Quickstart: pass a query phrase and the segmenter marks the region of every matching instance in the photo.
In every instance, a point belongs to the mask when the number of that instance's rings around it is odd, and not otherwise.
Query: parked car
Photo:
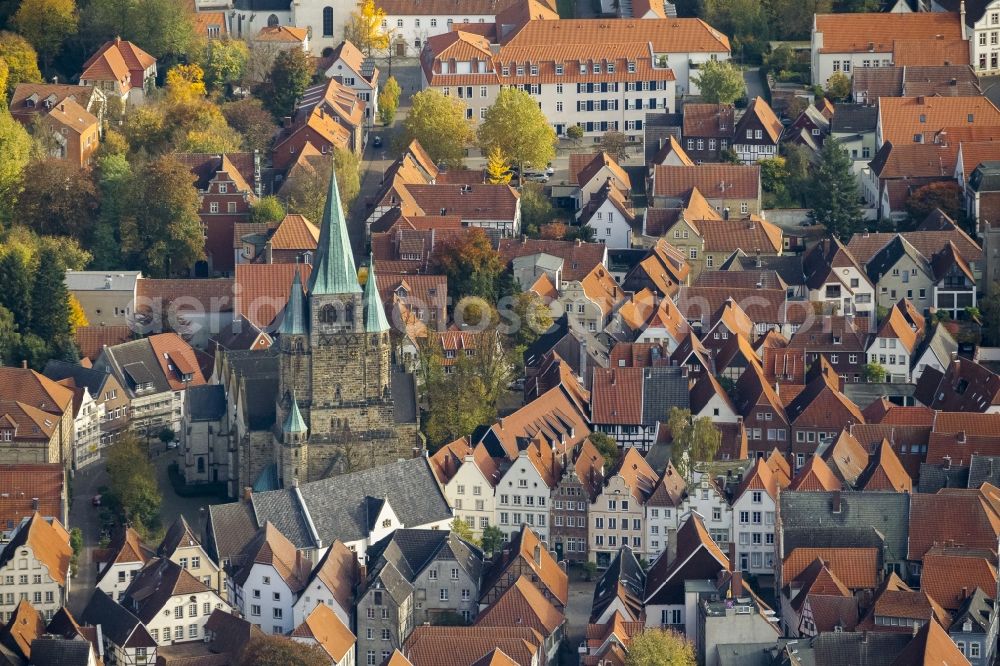
[[[526,171],[524,174],[523,179],[528,181],[542,183],[547,183],[549,179],[547,175],[543,172],[531,171]]]
[[[166,447],[168,450],[172,450],[178,448],[179,445],[177,441],[171,441],[167,443]]]
[[[545,172],[546,174],[550,176],[554,175],[555,170],[551,162],[547,165]]]
[[[374,148],[380,148],[382,145],[382,141],[381,136],[377,135],[373,138],[372,144]]]

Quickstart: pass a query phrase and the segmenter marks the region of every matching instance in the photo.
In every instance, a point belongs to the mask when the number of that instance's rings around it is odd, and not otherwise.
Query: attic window
[[[974,114],[971,113],[967,115],[967,122],[969,123],[973,123],[974,121]]]
[[[960,395],[964,394],[968,388],[969,384],[968,380],[961,378],[957,383],[955,387],[955,392]]]
[[[919,117],[919,122],[922,123],[926,123],[926,115],[924,114],[920,114]]]

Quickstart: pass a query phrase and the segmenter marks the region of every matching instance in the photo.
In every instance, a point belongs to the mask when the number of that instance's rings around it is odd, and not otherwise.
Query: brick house
[[[558,559],[579,562],[586,561],[588,549],[588,510],[600,491],[604,476],[604,459],[590,440],[586,439],[572,452],[573,460],[564,467],[563,474],[552,494],[550,505],[550,541]]]
[[[823,443],[832,442],[841,429],[852,424],[860,424],[866,422],[858,407],[841,392],[839,382],[828,364],[806,385],[807,386],[786,406],[786,414],[792,430],[791,450],[794,455],[794,469],[797,470],[804,466],[806,458],[815,452]]]
[[[198,193],[200,204],[199,213],[206,236],[205,251],[210,274],[230,274],[234,267],[233,238],[235,224],[248,222],[251,207],[261,193],[260,166],[260,155],[250,153],[206,154],[196,153],[181,153],[176,156],[180,162],[189,168],[195,178],[194,185]]]
[[[735,109],[732,105],[710,104],[689,104],[683,106],[682,145],[688,156],[697,163],[721,161],[722,154],[732,146],[735,126]]]

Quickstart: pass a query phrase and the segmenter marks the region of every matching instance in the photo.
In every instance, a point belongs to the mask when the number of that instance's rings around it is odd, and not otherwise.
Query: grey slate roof
[[[393,414],[395,423],[417,423],[417,398],[416,379],[414,373],[400,372],[392,372],[390,379],[390,388],[394,410]]]
[[[851,528],[863,532],[872,529],[885,538],[885,560],[891,562],[905,561],[907,555],[909,512],[909,493],[858,492],[844,493],[822,492],[801,492],[787,491],[780,494],[780,518],[784,529],[799,529],[806,533],[815,528]],[[840,511],[835,513],[833,500],[835,494],[840,496]],[[786,543],[785,553],[791,552]]]
[[[100,624],[103,635],[116,645],[120,647],[155,647],[156,644],[138,617],[116,602],[101,590],[96,589],[81,618],[84,623],[96,626]]]
[[[928,349],[944,364],[949,363],[953,353],[958,352],[958,345],[954,338],[940,322],[934,324],[931,334],[926,338],[913,358],[918,360]]]
[[[766,270],[775,271],[782,280],[789,286],[801,285],[805,283],[802,261],[802,255],[796,254],[777,255],[771,256],[764,255],[757,257],[747,255],[743,250],[737,250],[720,266],[719,271]],[[759,261],[760,267],[756,267]]]
[[[618,584],[622,583],[638,600],[643,598],[646,582],[646,575],[633,552],[628,546],[621,547],[618,553],[598,582],[594,590],[590,622],[596,622],[607,608],[617,597]]]
[[[225,559],[233,560],[256,533],[258,526],[250,504],[243,502],[209,505],[209,519],[206,528],[206,537],[205,546],[210,556],[221,565]]]
[[[404,526],[416,527],[450,519],[452,515],[426,459],[418,457],[379,467],[302,484],[298,488],[322,542],[327,545],[338,539],[345,543],[365,538],[368,534],[367,497],[386,498]],[[258,525],[270,520],[296,547],[312,547],[312,543],[293,489],[254,494],[252,498],[253,508]]]
[[[970,461],[969,472],[967,487],[977,489],[985,483],[989,483],[993,485],[1000,485],[1000,457],[973,454]]]
[[[690,407],[690,394],[688,386],[688,378],[682,367],[652,367],[645,369],[643,381],[643,395],[642,416],[643,424],[651,425],[659,421],[666,421],[671,407],[686,409]]]
[[[908,255],[925,273],[933,274],[926,260],[902,235],[897,235],[871,258],[865,266],[866,273],[873,284],[877,284],[904,255]]]
[[[252,494],[251,501],[258,525],[262,525],[269,521],[298,548],[305,548],[312,547],[314,543],[294,489],[288,488],[279,490]],[[325,545],[333,542],[329,541],[324,540]]]
[[[387,563],[391,563],[400,574],[412,583],[431,562],[444,560],[456,562],[472,580],[478,582],[481,578],[483,567],[483,555],[480,550],[460,539],[454,532],[442,530],[416,529],[398,529],[369,548],[366,554],[369,570],[369,580],[373,580]]]
[[[946,469],[941,464],[921,463],[917,488],[917,492],[924,493],[934,493],[943,488],[967,488],[969,481],[969,467],[953,465]]]
[[[996,602],[988,597],[985,591],[977,587],[958,610],[952,625],[952,631],[961,633],[964,622],[969,619],[973,624],[973,631],[987,633],[993,615],[996,611]]]
[[[835,112],[831,120],[831,132],[837,134],[875,132],[879,113],[876,107],[858,104],[844,104],[834,104]]]
[[[226,414],[227,402],[223,385],[218,384],[190,387],[185,393],[186,409],[191,421],[218,421]]]
[[[969,185],[972,190],[978,192],[996,191],[1000,190],[1000,162],[996,161],[986,161],[976,167],[969,179]]]
[[[129,393],[131,397],[135,397],[135,386],[140,383],[152,383],[154,393],[170,392],[171,388],[162,370],[151,344],[148,339],[140,339],[105,348],[102,353],[102,357],[110,366],[122,385]]]
[[[820,666],[890,666],[913,637],[907,633],[885,633],[873,632],[862,632],[823,633],[812,640],[811,647],[815,657],[814,663]]]
[[[35,666],[87,666],[92,648],[90,642],[83,638],[69,639],[58,637],[48,636],[31,641],[31,663]]]
[[[46,377],[55,381],[60,381],[65,379],[72,378],[78,387],[85,387],[93,398],[99,398],[103,392],[103,388],[109,373],[91,368],[86,368],[80,365],[58,360],[50,360],[46,364],[42,374]]]

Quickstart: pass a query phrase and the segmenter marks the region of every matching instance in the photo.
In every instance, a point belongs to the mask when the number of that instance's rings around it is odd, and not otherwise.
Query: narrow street
[[[103,458],[77,473],[72,481],[72,503],[69,510],[69,528],[79,527],[83,534],[84,547],[79,558],[77,575],[71,581],[68,606],[75,616],[82,613],[88,603],[96,582],[97,570],[95,555],[99,545],[101,523],[100,518],[101,509],[92,505],[92,500],[100,487],[108,484],[108,478]],[[157,443],[153,448],[152,454],[161,496],[161,522],[164,530],[182,513],[199,538],[203,534],[207,513],[206,506],[221,501],[214,497],[180,497],[174,492],[169,480],[167,469],[170,462],[180,459],[179,449],[165,450],[162,444]],[[154,548],[157,543],[146,544]]]

